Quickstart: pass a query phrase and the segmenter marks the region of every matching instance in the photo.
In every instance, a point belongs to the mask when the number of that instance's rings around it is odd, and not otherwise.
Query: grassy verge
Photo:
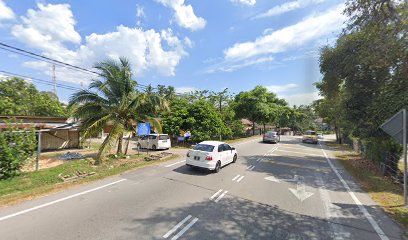
[[[252,140],[258,138],[262,137],[260,136],[262,135],[254,135],[256,136],[252,136],[240,138],[229,140],[225,140],[226,143],[231,144],[238,142],[240,142],[246,140]]]
[[[37,172],[27,172],[11,179],[0,181],[0,207],[5,206],[19,202],[24,200],[28,200],[48,193],[62,190],[72,186],[104,178],[110,176],[119,174],[129,170],[146,166],[170,160],[178,157],[176,154],[159,160],[151,161],[147,161],[143,158],[147,155],[145,154],[135,155],[128,159],[109,159],[105,161],[101,165],[95,166],[90,163],[89,159],[81,160],[75,160],[67,161],[63,164],[55,167],[41,170]],[[59,178],[59,174],[72,176],[78,170],[85,173],[95,172],[96,174],[85,178],[79,179],[73,182],[63,182],[63,180]]]
[[[337,144],[329,143],[328,146],[333,149],[340,150],[336,154],[336,158],[344,167],[348,172],[371,197],[379,206],[383,208],[386,213],[387,213],[399,223],[407,229],[408,227],[408,208],[404,207],[403,190],[402,186],[393,182],[390,178],[383,176],[376,165],[369,161],[364,159],[358,154],[354,152],[347,146]]]

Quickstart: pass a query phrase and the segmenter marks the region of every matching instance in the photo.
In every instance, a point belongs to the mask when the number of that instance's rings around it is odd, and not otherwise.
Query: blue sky
[[[312,84],[321,78],[318,66],[318,51],[323,44],[332,43],[341,30],[346,19],[341,13],[344,8],[343,1],[329,0],[291,0],[287,1],[271,0],[135,0],[106,1],[102,0],[48,1],[32,1],[0,0],[0,42],[19,47],[85,68],[90,68],[97,61],[124,56],[131,61],[135,80],[142,84],[162,84],[175,86],[179,93],[196,89],[205,89],[220,91],[227,87],[233,92],[247,91],[258,85],[262,85],[288,100],[290,104],[307,104],[318,97]],[[51,80],[52,68],[50,64],[14,54],[0,49],[0,70],[26,75],[45,80]],[[56,82],[75,87],[86,86],[94,76],[56,66]],[[73,91],[57,88],[59,99],[66,102]],[[31,80],[41,90],[52,90],[52,86],[42,84]]]

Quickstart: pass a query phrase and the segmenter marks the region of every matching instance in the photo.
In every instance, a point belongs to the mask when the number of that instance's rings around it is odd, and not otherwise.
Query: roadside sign
[[[380,126],[381,129],[392,137],[401,144],[403,144],[403,132],[404,122],[403,117],[405,109],[403,109],[386,121]]]
[[[140,123],[138,124],[137,135],[139,136],[146,135],[150,134],[150,124],[148,123]]]
[[[402,109],[402,110],[389,119],[379,127],[383,130],[388,134],[395,139],[401,144],[403,144],[404,166],[404,205],[408,207],[408,182],[407,184],[408,179],[407,146],[407,135],[408,137],[407,130],[408,122],[407,113],[406,109]]]

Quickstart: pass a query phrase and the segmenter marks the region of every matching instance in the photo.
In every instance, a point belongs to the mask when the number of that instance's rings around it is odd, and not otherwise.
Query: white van
[[[160,149],[169,149],[171,146],[171,142],[169,137],[168,134],[151,134],[140,137],[136,146],[140,149],[144,148],[147,149],[155,150]]]

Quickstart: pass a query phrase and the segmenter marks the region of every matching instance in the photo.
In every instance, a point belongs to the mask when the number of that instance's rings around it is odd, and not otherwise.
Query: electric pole
[[[52,75],[53,81],[53,91],[56,97],[57,97],[56,81],[56,80],[55,65],[52,66],[53,73],[53,77]]]

